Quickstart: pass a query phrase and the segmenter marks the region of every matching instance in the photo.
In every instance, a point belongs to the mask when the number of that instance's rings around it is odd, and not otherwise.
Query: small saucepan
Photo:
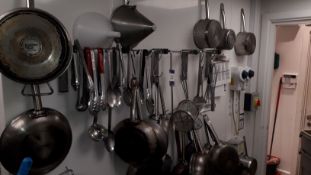
[[[245,20],[245,15],[243,7],[241,10],[241,20],[242,24],[241,28],[242,28],[241,32],[238,33],[234,47],[236,55],[241,56],[246,55],[250,55],[254,53],[255,52],[256,44],[256,38],[255,34],[250,32],[246,32],[245,25],[246,27]]]
[[[206,115],[202,118],[204,118],[204,123],[207,127],[210,133],[210,135],[215,144],[211,149],[209,152],[209,159],[208,164],[209,162],[209,170],[212,174],[216,173],[220,173],[224,175],[228,175],[235,174],[235,172],[237,172],[239,165],[239,157],[237,152],[236,149],[228,145],[221,143],[217,136],[213,126],[207,115]]]
[[[131,108],[130,118],[124,120],[117,124],[114,130],[115,136],[115,151],[118,156],[123,160],[131,165],[138,166],[149,160],[158,158],[162,158],[165,154],[167,150],[168,144],[168,139],[166,134],[164,130],[157,124],[151,121],[146,120],[142,120],[142,115],[139,108],[138,113],[138,119],[135,117],[136,113],[136,107],[141,101],[137,99],[138,93],[138,83],[136,78],[132,78],[131,82],[133,91],[133,102]]]
[[[222,20],[222,28],[223,28],[221,32],[222,38],[222,40],[218,49],[231,50],[234,46],[236,40],[236,36],[235,32],[231,29],[227,29],[226,26],[226,19],[224,5],[222,2],[220,5],[220,9]]]
[[[190,162],[190,174],[193,175],[204,175],[209,174],[209,170],[208,172],[209,166],[209,154],[204,151],[201,145],[201,143],[199,139],[199,137],[195,130],[192,131],[194,137],[195,143],[197,150],[197,152],[192,155]]]
[[[195,45],[200,49],[207,48],[216,48],[220,45],[221,41],[221,26],[219,22],[215,20],[211,19],[209,19],[209,4],[208,0],[205,0],[205,8],[206,18],[204,19],[199,20],[195,25],[193,29],[193,37]]]
[[[257,170],[257,160],[255,158],[248,156],[248,154],[246,142],[245,135],[243,138],[244,143],[245,155],[240,157],[240,163],[243,168],[242,169],[246,171],[249,175],[255,175]]]

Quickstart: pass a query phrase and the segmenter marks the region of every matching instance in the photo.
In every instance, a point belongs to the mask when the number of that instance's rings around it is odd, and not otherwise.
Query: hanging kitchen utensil
[[[171,128],[171,124],[170,119],[168,114],[167,114],[165,101],[163,95],[161,87],[159,83],[159,81],[156,86],[157,86],[157,89],[159,93],[160,101],[162,110],[162,114],[160,116],[160,123],[161,127],[165,130],[166,133],[170,133],[169,132]]]
[[[118,53],[117,49],[113,49],[111,57],[109,53],[109,55],[108,59],[109,65],[110,70],[108,71],[109,75],[110,83],[107,90],[107,99],[108,105],[112,108],[118,107],[121,105],[122,101],[122,94],[120,88],[120,79],[119,74],[120,70],[119,67],[121,67],[117,64],[119,64],[118,56],[117,58]]]
[[[92,68],[91,68],[90,72],[93,72],[94,91],[94,95],[90,95],[90,98],[88,106],[90,114],[93,116],[93,122],[88,131],[90,137],[95,141],[101,141],[106,137],[108,136],[108,132],[106,128],[104,126],[97,123],[98,119],[98,113],[100,110],[100,103],[98,87],[98,78],[97,73],[98,75],[97,68],[98,59],[97,57],[98,55],[97,50],[92,50],[88,48],[86,48],[86,54],[87,60],[91,59]]]
[[[205,33],[208,29],[209,23],[210,23],[209,14],[209,5],[207,0],[205,0],[205,15],[206,15],[205,19],[202,19],[198,21],[195,25],[193,29],[193,39],[196,46],[200,49],[207,48],[209,47],[208,42],[205,37]]]
[[[167,153],[161,158],[157,157],[147,161],[142,164],[135,167],[133,166],[131,166],[128,168],[127,175],[144,175],[148,174],[153,175],[160,175],[158,174],[165,175],[170,175],[172,165],[173,161],[171,156]]]
[[[104,137],[103,141],[104,141],[106,148],[109,152],[113,152],[115,148],[115,143],[114,134],[112,130],[111,129],[112,115],[112,111],[111,107],[108,107],[108,133],[107,137]]]
[[[202,76],[204,64],[203,60],[204,56],[204,55],[201,51],[199,59],[198,77],[197,94],[194,98],[193,101],[195,105],[196,105],[199,110],[206,104],[206,101],[204,97],[203,96],[203,78]]]
[[[249,175],[255,175],[257,168],[257,160],[255,158],[251,157],[248,156],[248,154],[246,142],[245,136],[243,136],[243,140],[244,144],[245,155],[240,157],[240,162],[243,167],[247,170],[245,171],[249,173]]]
[[[180,77],[181,83],[185,97],[186,101],[187,100],[189,99],[188,88],[187,79],[188,75],[187,77],[188,71],[188,52],[182,52],[181,55],[181,73]]]
[[[232,147],[222,143],[219,139],[210,120],[207,115],[203,116],[203,117],[205,124],[207,127],[210,133],[210,135],[215,144],[211,149],[209,153],[210,154],[208,163],[210,164],[210,167],[209,171],[213,174],[214,173],[220,173],[225,175],[229,175],[234,174],[237,172],[239,165],[239,157],[237,152],[235,148]]]
[[[157,150],[154,157],[152,158],[158,159],[162,159],[163,162],[166,157],[167,159],[166,152],[167,154],[168,144],[168,133],[166,133],[164,129],[157,123],[153,121],[149,120],[150,121],[147,121],[154,131],[155,134],[158,140],[158,145]],[[138,112],[138,117],[139,115],[141,119],[143,115],[141,108],[141,104],[142,98],[141,100],[140,94],[138,88],[137,89],[137,100],[136,100]],[[163,166],[161,169],[165,170]]]
[[[80,77],[79,77],[82,87],[80,85],[80,89],[76,90],[78,91],[77,99],[78,98],[76,105],[76,109],[79,111],[86,111],[88,107],[89,94],[89,90],[93,89],[93,82],[88,70],[87,69],[86,61],[85,60],[84,53],[82,49],[78,40],[74,40],[74,50],[76,50],[77,58],[79,60],[80,66],[79,64],[79,69],[81,69],[78,75],[80,75]]]
[[[33,165],[30,171],[30,174],[39,175],[48,173],[55,168],[64,160],[70,149],[72,141],[72,131],[68,121],[62,113],[50,108],[43,108],[42,106],[40,90],[38,85],[32,85],[32,89],[34,105],[34,109],[29,110],[21,114],[9,122],[3,132],[0,139],[0,146],[1,164],[11,173],[15,175],[21,162],[25,157],[31,157],[33,160]]]
[[[193,133],[194,141],[195,144],[197,149],[197,152],[192,155],[191,158],[189,165],[190,169],[190,174],[193,175],[204,175],[209,174],[209,162],[208,164],[209,155],[203,149],[197,133],[194,129],[192,132]]]
[[[150,54],[149,59],[148,58],[149,63],[147,64],[146,73],[146,106],[148,113],[152,115],[153,114],[155,113],[155,102],[153,98],[152,91],[152,80],[151,82],[152,76],[152,72],[154,64],[153,59],[154,61],[154,54],[158,54],[154,52],[156,51],[152,51]]]
[[[116,40],[120,40],[120,42],[123,48],[132,48],[134,47],[140,42],[152,33],[156,28],[156,26],[148,19],[136,9],[136,6],[129,5],[129,1],[125,0],[125,4],[115,9],[112,14],[111,18],[111,22],[114,29],[116,31],[121,33],[121,38]]]
[[[250,55],[254,53],[256,46],[256,38],[255,34],[250,32],[246,32],[245,15],[243,7],[241,10],[241,32],[238,33],[234,47],[236,55],[241,56],[246,55]]]
[[[149,160],[153,158],[161,158],[166,153],[168,144],[168,140],[167,136],[165,132],[159,125],[154,122],[146,120],[142,120],[142,115],[140,105],[140,99],[136,99],[139,98],[138,83],[136,79],[132,78],[131,82],[131,86],[133,89],[133,102],[131,108],[130,118],[122,121],[117,124],[114,130],[115,136],[115,151],[118,156],[123,160],[128,163],[132,165],[138,165]],[[138,107],[138,119],[135,118],[136,112],[136,104]]]
[[[0,17],[0,51],[1,55],[0,60],[0,69],[1,73],[10,79],[25,84],[38,84],[48,82],[56,78],[64,72],[70,64],[71,58],[72,47],[68,33],[60,21],[50,14],[44,11],[34,8],[33,4],[33,0],[28,0],[27,4],[30,5],[26,8],[18,8]]]
[[[131,106],[132,100],[133,99],[132,96],[132,91],[130,86],[131,78],[131,70],[132,58],[133,54],[130,50],[127,54],[128,55],[127,66],[127,74],[126,83],[126,87],[123,88],[123,99],[126,105]]]
[[[211,19],[209,19],[209,4],[208,0],[205,0],[205,8],[206,18],[204,19],[199,20],[195,25],[193,29],[193,37],[195,45],[200,49],[207,48],[216,48],[220,45],[221,39],[221,26],[219,22],[215,20]]]
[[[218,49],[231,50],[234,46],[236,40],[236,36],[235,32],[231,29],[227,29],[226,26],[226,18],[224,4],[222,3],[220,4],[221,20],[222,28],[221,33],[222,39],[220,44],[218,48]]]
[[[99,13],[93,12],[88,12],[79,16],[75,21],[73,25],[73,35],[75,39],[79,40],[80,43],[83,48],[85,47],[98,48],[110,48],[112,45],[115,38],[118,38],[122,35],[118,32],[113,31],[111,23],[109,19],[105,16]]]
[[[211,111],[215,111],[216,104],[215,103],[215,92],[218,75],[218,71],[216,66],[213,62],[213,58],[214,60],[216,56],[215,54],[206,53],[206,63],[205,72],[205,76],[207,79],[207,84],[205,94],[205,99],[207,99],[210,103],[210,105]]]
[[[192,155],[197,152],[197,150],[195,142],[193,136],[194,138],[192,130],[188,132],[187,131],[188,141],[189,141],[187,145],[185,147],[185,160],[188,162],[190,162]]]
[[[146,74],[145,76],[146,60],[146,58],[148,54],[148,50],[142,50],[140,64],[141,62],[140,75],[139,79],[140,87],[140,91],[142,99],[146,99],[145,96],[144,90],[145,78]]]
[[[210,150],[212,146],[210,142],[210,138],[208,128],[205,121],[204,123],[203,121],[205,135],[206,137],[206,144],[204,145],[204,149],[203,147],[205,153],[208,153]]]
[[[185,133],[181,133],[180,137],[177,137],[181,139],[180,140],[176,140],[176,144],[178,152],[178,162],[173,169],[171,174],[174,175],[189,175],[189,165],[187,161],[185,159]],[[178,131],[177,133],[179,133]]]
[[[147,174],[156,175],[160,174],[163,175],[169,175],[170,173],[171,168],[173,160],[172,160],[171,156],[166,153],[162,158],[157,157],[147,161],[142,164],[135,167],[133,166],[129,166],[127,173],[127,175],[143,175]],[[155,115],[157,116],[159,112],[158,113],[158,108],[157,97],[156,99],[156,113]],[[139,114],[140,115],[142,115],[140,108],[138,108]],[[137,105],[139,105],[140,101],[141,100],[137,99]],[[140,97],[140,93],[137,92],[137,93],[138,98],[142,98]],[[161,123],[161,118],[160,120],[160,125]],[[155,131],[156,133],[160,131]]]
[[[78,90],[80,87],[80,64],[79,60],[77,47],[76,47],[74,42],[73,49],[73,57],[71,63],[71,85],[74,91],[78,91]]]
[[[105,64],[106,66],[105,58],[107,54],[103,49],[99,48],[98,51],[98,65],[100,85],[100,90],[101,88],[100,95],[100,102],[99,104],[101,109],[104,110],[105,110],[107,106],[106,101],[106,91],[105,74]]]
[[[192,101],[187,98],[189,98],[187,82],[188,64],[188,52],[182,52],[181,55],[181,74],[180,78],[182,86],[185,96],[186,99],[181,101],[178,105],[176,110],[173,114],[172,118],[171,119],[174,124],[174,128],[179,131],[186,132],[190,131],[195,128],[198,129],[200,128],[200,124],[199,120],[196,120],[198,115],[198,110],[196,106]]]
[[[210,73],[211,55],[212,57],[211,53],[206,52],[205,55],[205,64],[204,77],[206,80],[206,87],[204,96],[206,101],[208,102],[206,103],[210,103],[210,88],[209,84],[211,83],[210,80]]]

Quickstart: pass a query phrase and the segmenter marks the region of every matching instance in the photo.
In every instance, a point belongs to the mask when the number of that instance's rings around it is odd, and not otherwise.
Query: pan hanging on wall
[[[41,94],[39,88],[39,84],[48,82],[56,78],[66,70],[71,60],[72,47],[68,33],[60,21],[50,14],[44,11],[34,8],[34,0],[27,0],[27,8],[19,8],[11,11],[1,16],[0,21],[0,70],[2,74],[12,80],[22,83],[31,85],[33,93],[28,95],[33,97],[35,108],[21,114],[9,122],[3,132],[0,139],[0,152],[2,165],[11,173],[16,174],[21,162],[25,157],[29,157],[33,159],[33,165],[30,174],[34,175],[47,173],[57,167],[66,157],[70,149],[72,141],[72,133],[70,125],[68,121],[63,114],[53,109],[42,107],[41,98]]]

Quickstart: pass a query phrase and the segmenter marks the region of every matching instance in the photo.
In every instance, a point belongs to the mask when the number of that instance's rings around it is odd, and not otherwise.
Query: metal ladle
[[[112,111],[111,107],[108,107],[108,135],[103,138],[105,145],[106,149],[110,152],[113,152],[115,148],[115,143],[114,134],[111,129],[111,123]]]
[[[92,65],[93,76],[94,86],[94,93],[93,98],[94,99],[90,99],[89,104],[89,110],[90,112],[93,116],[93,123],[89,129],[88,132],[91,138],[96,141],[100,141],[104,139],[104,137],[108,135],[108,131],[107,130],[104,126],[97,123],[98,117],[98,113],[100,110],[100,100],[98,90],[97,68],[96,63],[97,63],[96,59],[96,55],[98,55],[94,53],[98,50],[90,50],[91,59]],[[89,54],[86,55],[89,56]],[[91,97],[92,98],[92,94]]]

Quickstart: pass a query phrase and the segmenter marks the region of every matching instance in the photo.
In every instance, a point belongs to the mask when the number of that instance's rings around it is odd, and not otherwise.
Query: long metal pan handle
[[[203,149],[200,141],[198,133],[197,134],[196,130],[192,130],[193,135],[194,139],[194,142],[196,146],[197,151],[201,153],[203,153]]]
[[[209,1],[207,0],[205,0],[205,7],[206,19],[209,19],[210,18],[209,5]]]
[[[216,145],[220,145],[221,142],[220,141],[212,124],[208,116],[206,115],[203,116],[204,122],[204,126],[205,124],[208,129],[210,133],[211,138],[212,138]]]
[[[226,27],[226,19],[224,5],[222,2],[220,5],[220,10],[221,14],[222,26],[224,30]]]
[[[39,112],[42,111],[42,102],[40,94],[40,89],[39,85],[35,84],[32,84],[31,87],[32,87],[33,99],[35,112]]]
[[[242,7],[241,11],[241,15],[242,25],[242,32],[245,32],[246,31],[245,27],[246,29],[245,15],[244,9]]]
[[[246,138],[247,137],[243,136],[243,142],[244,146],[245,156],[249,157],[248,156],[248,151],[246,142]]]
[[[35,8],[34,5],[35,7],[34,3],[34,0],[27,0],[26,3],[27,8]]]

